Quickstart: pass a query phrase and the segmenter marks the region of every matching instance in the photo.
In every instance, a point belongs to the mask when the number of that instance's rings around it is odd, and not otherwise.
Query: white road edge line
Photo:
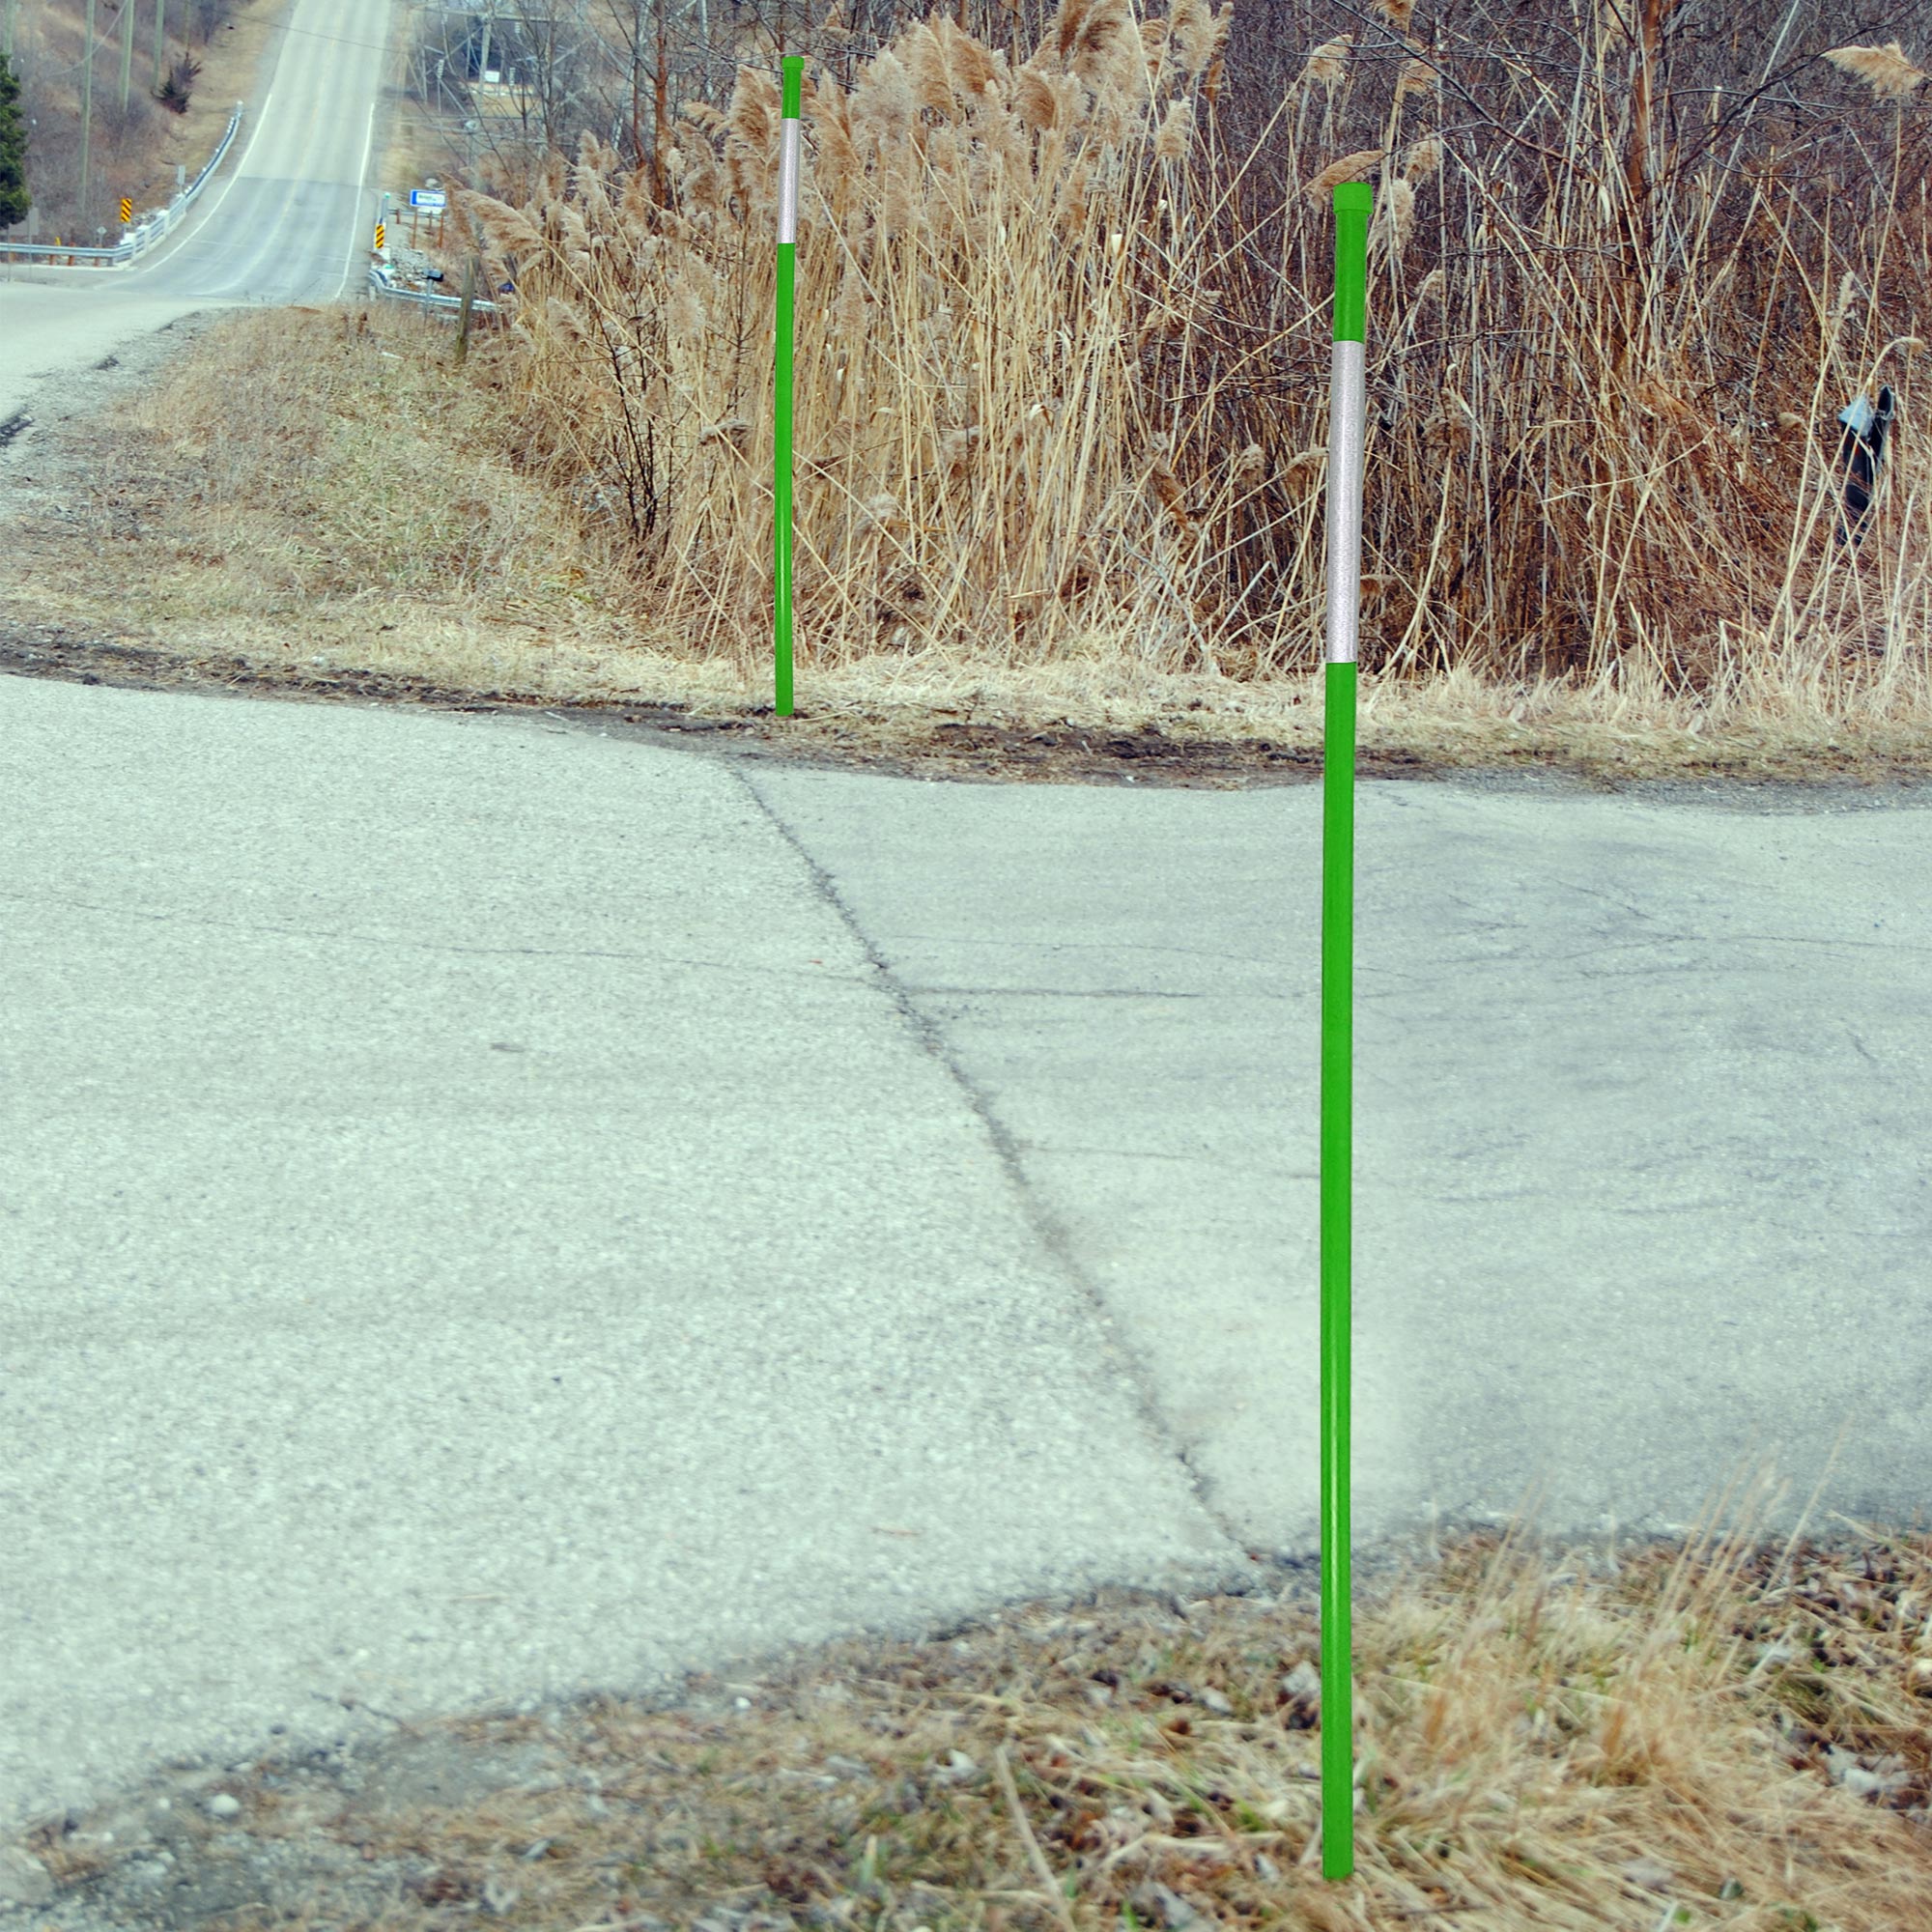
[[[376,102],[372,101],[369,113],[365,148],[355,189],[355,208],[349,252],[345,266],[345,272],[335,299],[339,301],[343,298],[354,271],[358,239],[363,224],[364,213],[361,197],[365,189],[370,157],[373,148],[373,135]]]

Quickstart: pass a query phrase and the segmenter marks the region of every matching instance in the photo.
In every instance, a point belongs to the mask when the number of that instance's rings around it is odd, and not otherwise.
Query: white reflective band
[[[1365,345],[1357,341],[1334,342],[1331,383],[1331,426],[1328,478],[1327,570],[1327,663],[1356,662],[1365,428]]]
[[[781,245],[795,242],[796,213],[800,146],[800,121],[788,118],[782,121],[779,193],[780,206],[778,242]]]

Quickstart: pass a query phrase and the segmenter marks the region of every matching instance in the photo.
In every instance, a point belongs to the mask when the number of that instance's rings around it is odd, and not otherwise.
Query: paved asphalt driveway
[[[169,1756],[343,1734],[345,1690],[403,1718],[586,1688],[641,1689],[751,1650],[868,1627],[910,1634],[1005,1600],[1110,1580],[1221,1579],[1316,1540],[1316,1128],[1319,788],[989,787],[789,769],[526,721],[0,680],[0,1810],[8,1825],[107,1796]],[[1862,810],[1819,797],[1776,809],[1408,781],[1364,785],[1359,810],[1356,1501],[1359,1535],[1510,1509],[1540,1476],[1551,1528],[1682,1523],[1752,1447],[1776,1455],[1801,1509],[1849,1423],[1820,1506],[1913,1521],[1930,1466],[1932,818],[1924,792]]]

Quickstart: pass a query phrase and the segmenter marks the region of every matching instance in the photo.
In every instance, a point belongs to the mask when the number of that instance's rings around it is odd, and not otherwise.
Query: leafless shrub
[[[1908,424],[1932,254],[1921,195],[1932,155],[1902,44],[1806,55],[1812,98],[1759,84],[1776,25],[1730,58],[1654,4],[1585,6],[1581,35],[1528,7],[1492,6],[1486,42],[1391,3],[1300,43],[1286,100],[1244,161],[1232,159],[1221,109],[1243,43],[1193,0],[1141,22],[1124,0],[1063,0],[1023,58],[941,17],[910,24],[843,83],[809,31],[797,301],[798,628],[823,663],[892,647],[1037,662],[1103,638],[1139,663],[1254,678],[1313,664],[1321,643],[1322,503],[1292,458],[1325,443],[1333,183],[1372,181],[1370,497],[1364,570],[1380,588],[1363,646],[1372,669],[1567,679],[1746,704],[1768,682],[1847,705],[1922,702],[1928,590],[1920,456],[1908,432],[1892,440],[1875,531],[1856,558],[1833,541],[1836,408],[1883,378]],[[603,145],[508,195],[466,202],[519,291],[522,326],[508,350],[526,401],[532,461],[567,480],[591,470],[616,504],[654,612],[680,612],[699,654],[754,652],[769,633],[777,81],[764,64],[740,68],[726,111],[689,104],[656,174]],[[756,425],[754,446],[726,457],[705,425],[735,418]],[[1232,451],[1263,452],[1254,481],[1226,488]],[[902,507],[902,530],[863,513],[882,494]]]

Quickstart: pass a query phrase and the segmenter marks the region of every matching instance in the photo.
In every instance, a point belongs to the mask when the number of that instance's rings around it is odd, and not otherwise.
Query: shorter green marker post
[[[777,263],[775,473],[775,711],[780,718],[793,716],[792,591],[793,380],[796,213],[800,159],[800,126],[803,56],[782,59],[781,132]]]
[[[1363,492],[1366,242],[1374,191],[1362,183],[1335,187],[1336,248],[1328,484],[1327,616],[1323,721],[1323,842],[1321,1016],[1320,1155],[1321,1639],[1321,1848],[1324,1878],[1343,1879],[1353,1873],[1353,1776],[1350,1611],[1350,1261],[1353,822],[1360,548]]]

